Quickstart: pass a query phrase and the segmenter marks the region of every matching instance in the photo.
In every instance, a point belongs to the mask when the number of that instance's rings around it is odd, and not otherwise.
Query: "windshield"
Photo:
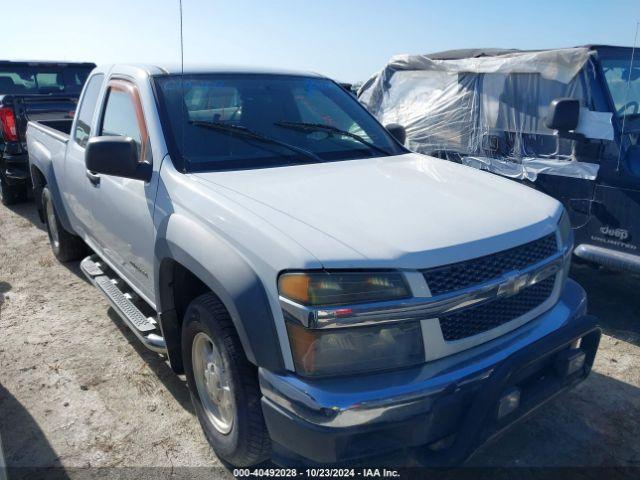
[[[636,58],[631,66],[631,58],[621,58],[619,59],[603,59],[601,62],[604,73],[615,107],[618,116],[623,116],[636,115],[640,114],[640,59]]]
[[[328,79],[282,75],[233,74],[207,74],[163,77],[156,78],[162,103],[166,110],[172,142],[178,150],[190,171],[255,168],[292,164],[364,158],[399,154],[405,152],[363,107],[341,87]]]
[[[86,79],[93,67],[83,67],[11,66],[0,66],[0,95],[9,94],[45,94],[58,93],[79,94]]]

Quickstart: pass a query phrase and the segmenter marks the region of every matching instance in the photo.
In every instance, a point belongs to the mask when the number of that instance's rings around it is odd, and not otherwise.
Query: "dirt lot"
[[[8,467],[63,467],[71,471],[77,467],[158,467],[177,468],[185,466],[215,467],[216,476],[229,476],[207,445],[193,414],[185,382],[174,375],[161,357],[146,350],[124,326],[99,293],[84,280],[76,264],[65,266],[56,263],[32,203],[10,209],[0,206],[0,300],[0,401],[0,434]],[[592,377],[576,389],[542,408],[535,417],[525,421],[478,452],[469,463],[479,466],[578,466],[640,465],[640,278],[575,266],[572,273],[589,291],[591,312],[600,316],[605,332]]]

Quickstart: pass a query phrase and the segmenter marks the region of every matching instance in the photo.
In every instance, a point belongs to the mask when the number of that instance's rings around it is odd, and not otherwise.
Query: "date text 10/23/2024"
[[[400,477],[400,473],[396,470],[383,468],[308,468],[303,469],[289,468],[271,468],[259,469],[234,469],[233,474],[236,478],[259,477],[265,477],[282,478],[286,477],[321,478],[395,478]]]

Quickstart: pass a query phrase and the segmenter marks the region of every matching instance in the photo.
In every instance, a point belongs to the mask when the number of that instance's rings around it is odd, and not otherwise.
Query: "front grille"
[[[497,253],[466,261],[422,271],[433,296],[473,287],[498,278],[510,272],[521,271],[554,255],[558,250],[555,233],[553,233],[534,241]],[[495,328],[519,317],[538,307],[549,298],[553,290],[555,279],[555,275],[527,288],[512,296],[496,299],[443,316],[439,318],[442,333],[445,340],[450,341],[469,337]]]
[[[555,282],[555,274],[545,280],[526,288],[514,296],[502,298],[444,316],[440,317],[440,325],[444,339],[448,341],[457,340],[479,334],[497,327],[517,318],[538,307],[551,295]]]
[[[494,279],[514,270],[521,270],[545,259],[557,252],[557,246],[555,234],[550,234],[535,241],[497,253],[466,261],[426,270],[422,272],[427,282],[432,295],[436,295],[466,288]]]

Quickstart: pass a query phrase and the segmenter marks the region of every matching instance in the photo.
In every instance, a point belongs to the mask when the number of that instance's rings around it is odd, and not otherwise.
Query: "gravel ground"
[[[50,251],[46,234],[40,225],[33,203],[10,208],[0,206],[0,434],[8,467],[63,467],[69,473],[84,467],[162,467],[166,470],[138,470],[136,476],[155,478],[165,471],[195,466],[208,467],[205,476],[230,476],[207,445],[192,410],[184,379],[174,375],[161,357],[146,350],[119,320],[98,291],[85,281],[76,263],[66,266],[57,263]],[[541,408],[535,416],[519,424],[477,452],[469,462],[476,466],[640,466],[640,278],[576,265],[571,274],[589,291],[590,311],[600,317],[605,331],[592,376],[576,389]]]

